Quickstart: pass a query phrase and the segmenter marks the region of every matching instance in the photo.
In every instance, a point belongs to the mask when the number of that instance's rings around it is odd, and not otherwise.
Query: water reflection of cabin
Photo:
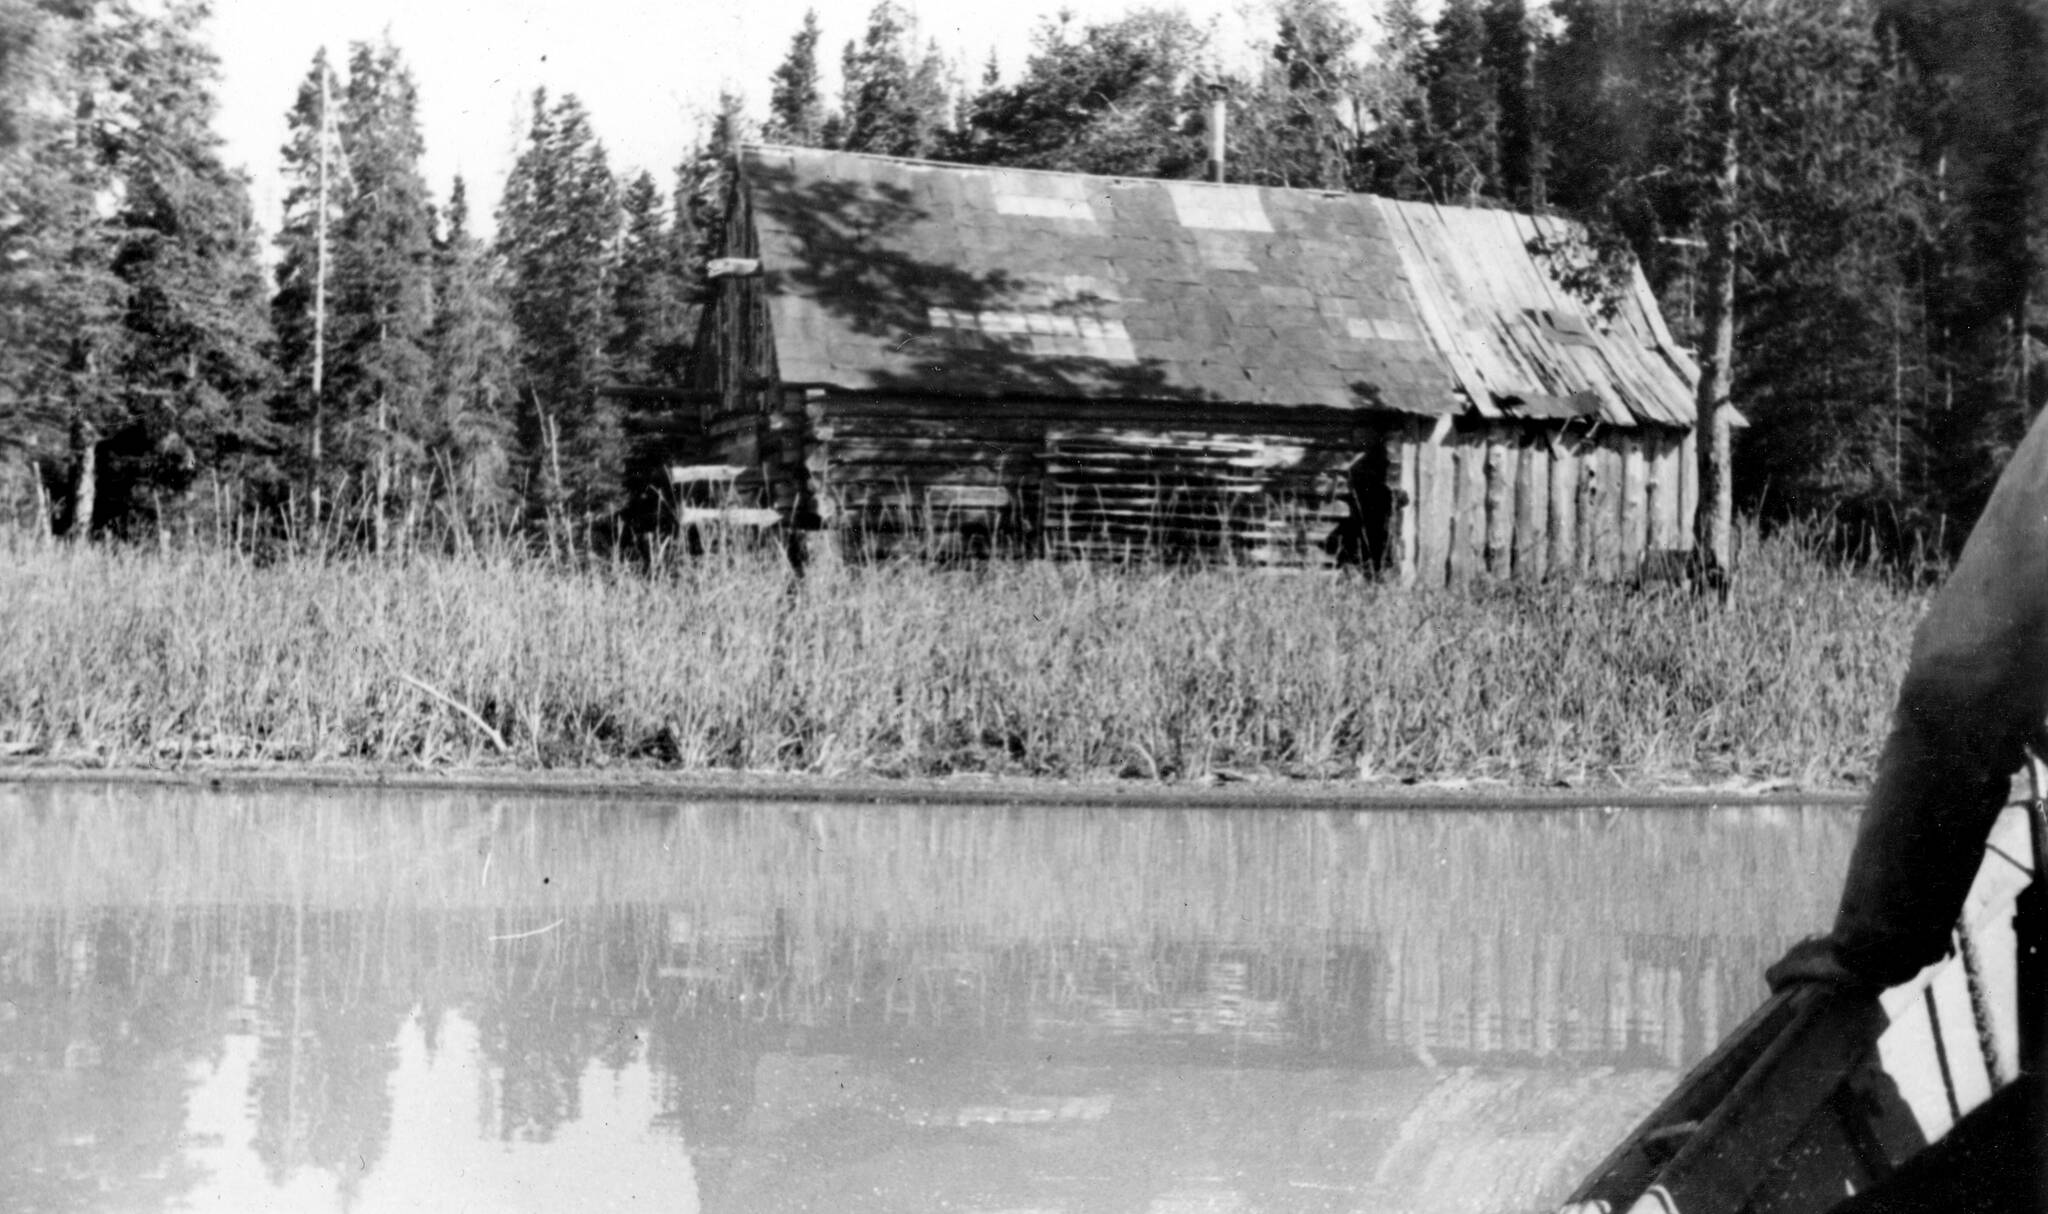
[[[1321,564],[1349,555],[1423,585],[1474,577],[1629,576],[1647,551],[1687,547],[1694,504],[1693,363],[1673,342],[1639,273],[1607,318],[1559,286],[1530,241],[1566,233],[1555,220],[1333,193],[954,166],[804,149],[745,147],[737,158],[712,303],[704,311],[691,384],[702,431],[674,463],[701,508],[714,489],[736,520],[779,520],[837,537],[827,549],[889,551],[908,539],[945,548],[994,541],[1057,557],[1194,549],[1275,565]]]

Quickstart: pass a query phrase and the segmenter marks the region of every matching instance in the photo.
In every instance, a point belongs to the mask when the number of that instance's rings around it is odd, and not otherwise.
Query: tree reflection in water
[[[1804,886],[1808,873],[1840,871],[1852,823],[1839,809],[1469,815],[604,805],[415,794],[209,794],[180,789],[0,789],[0,1073],[0,1205],[49,1210],[165,1209],[218,1192],[240,1151],[272,1194],[317,1192],[316,1208],[382,1209],[395,1188],[498,1183],[501,1203],[541,1208],[550,1183],[693,1184],[702,1209],[992,1207],[1143,1209],[1230,1202],[1271,1209],[1348,1208],[1368,1199],[1433,1209],[1534,1202],[1590,1160],[1602,1123],[1618,1129],[1755,1001],[1762,963],[1824,918],[1835,891]],[[216,1125],[200,1113],[246,1054],[238,1112]],[[421,1178],[467,1160],[469,1182]],[[1500,1165],[1441,1166],[1452,1151]]]

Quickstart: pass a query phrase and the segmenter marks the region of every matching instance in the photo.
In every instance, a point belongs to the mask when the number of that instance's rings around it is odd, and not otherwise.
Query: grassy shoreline
[[[1162,782],[1109,778],[1061,779],[1033,776],[952,775],[931,777],[827,776],[805,773],[689,772],[638,765],[548,770],[507,766],[424,768],[369,764],[230,763],[207,759],[147,766],[86,767],[71,763],[32,759],[0,762],[0,795],[60,787],[202,789],[214,793],[354,790],[379,793],[594,799],[607,803],[924,806],[954,808],[1447,811],[1681,810],[1742,805],[1858,807],[1866,790],[1846,787],[1810,788],[1779,781],[1534,786],[1486,781],[1365,782],[1254,777],[1245,780]]]
[[[1725,610],[1681,595],[1589,586],[1404,593],[1337,577],[1005,564],[954,572],[911,563],[875,566],[793,587],[778,562],[735,560],[653,574],[620,565],[559,566],[510,554],[261,564],[226,551],[83,550],[0,536],[0,616],[13,640],[0,651],[0,754],[10,765],[144,768],[181,766],[681,772],[891,780],[977,775],[1032,780],[1190,785],[1236,780],[1361,788],[1470,779],[1515,787],[1716,785],[1773,780],[1813,789],[1855,786],[1874,757],[1923,596],[1822,564],[1789,541],[1752,541],[1734,600]]]

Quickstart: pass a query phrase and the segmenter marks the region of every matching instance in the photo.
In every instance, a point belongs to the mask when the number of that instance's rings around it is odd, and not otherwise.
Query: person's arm
[[[1951,575],[1916,632],[1911,660],[1851,858],[1850,870],[1827,951],[1852,979],[1875,986],[1892,986],[1948,953],[1950,934],[1980,863],[1989,830],[2005,801],[2010,779],[2048,714],[2048,423],[2036,422],[2006,468]],[[1790,964],[1772,980],[1817,976],[1814,966]]]

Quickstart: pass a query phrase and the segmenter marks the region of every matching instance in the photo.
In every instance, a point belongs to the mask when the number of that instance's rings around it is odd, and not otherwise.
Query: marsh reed
[[[1860,779],[1880,738],[1921,595],[1813,557],[1794,539],[1751,540],[1734,600],[1722,608],[1678,592],[1567,585],[1414,593],[1329,574],[1270,574],[1230,565],[1179,568],[997,561],[964,568],[891,560],[797,582],[774,554],[720,554],[703,562],[551,561],[504,548],[380,559],[291,556],[260,561],[224,548],[77,548],[0,533],[0,757],[130,766],[209,760],[544,766],[644,765],[833,774],[925,775],[983,771],[1039,776],[1195,779],[1231,772],[1328,780],[1490,777],[1525,783],[1638,783],[1769,776],[1821,787]]]

